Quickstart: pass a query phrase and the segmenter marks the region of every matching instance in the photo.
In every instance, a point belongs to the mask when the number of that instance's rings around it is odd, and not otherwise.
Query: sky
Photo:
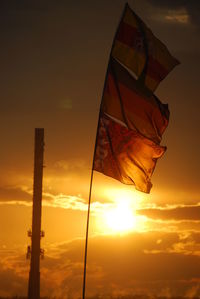
[[[34,128],[40,127],[45,129],[44,175],[42,211],[42,228],[45,232],[45,237],[42,241],[42,247],[45,251],[45,257],[41,262],[41,295],[76,299],[81,296],[85,231],[89,186],[98,114],[111,45],[125,2],[124,0],[63,1],[43,0],[1,0],[0,5],[0,79],[1,85],[0,134],[1,138],[0,159],[0,296],[27,295],[29,265],[30,261],[26,259],[26,249],[30,242],[27,236],[27,230],[31,227],[33,172]],[[200,176],[199,172],[200,158],[199,154],[200,140],[199,112],[200,26],[200,3],[196,0],[185,1],[130,0],[129,4],[177,59],[181,62],[160,84],[156,92],[161,101],[169,104],[170,118],[169,125],[163,137],[162,144],[167,146],[167,152],[158,162],[152,178],[153,188],[148,196],[101,174],[95,173],[93,184],[88,253],[87,297],[98,294],[105,298],[122,295],[141,294],[167,296],[200,296]]]

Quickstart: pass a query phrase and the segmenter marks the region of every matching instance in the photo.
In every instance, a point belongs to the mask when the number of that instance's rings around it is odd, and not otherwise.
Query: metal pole
[[[44,142],[44,128],[35,128],[35,139],[34,162],[34,173],[33,196],[33,202],[32,223],[31,246],[31,257],[29,278],[28,293],[28,299],[40,299],[40,257],[41,251],[40,247],[41,231],[41,212],[42,190],[43,168]]]

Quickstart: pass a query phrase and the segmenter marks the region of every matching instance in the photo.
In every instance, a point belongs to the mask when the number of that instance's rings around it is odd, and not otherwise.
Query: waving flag
[[[168,125],[169,117],[168,105],[162,103],[153,93],[158,85],[173,68],[178,62],[169,52],[164,44],[155,37],[151,31],[135,13],[126,4],[125,9],[114,40],[109,62],[105,83],[101,105],[94,158],[93,169],[104,174],[120,181],[125,184],[131,184],[135,185],[136,189],[149,194],[152,185],[151,179],[157,160],[164,154],[166,147],[160,146],[162,135]]]
[[[179,62],[170,53],[165,45],[158,39],[155,36],[151,31],[144,23],[130,8],[127,3],[125,9],[124,14],[120,23],[114,43],[112,53],[112,57],[116,58],[123,64],[135,73],[137,77],[144,81],[145,86],[154,91],[158,85]]]

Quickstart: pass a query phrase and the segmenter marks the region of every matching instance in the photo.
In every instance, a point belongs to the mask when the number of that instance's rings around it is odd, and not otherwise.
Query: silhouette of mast
[[[44,232],[41,231],[41,214],[42,192],[43,168],[44,144],[44,128],[35,128],[35,139],[34,162],[34,172],[33,195],[33,200],[32,223],[32,232],[28,230],[28,236],[31,237],[31,246],[28,246],[27,257],[31,258],[30,264],[30,268],[28,290],[28,299],[40,299],[40,257],[44,252],[40,247],[40,239],[44,236]]]

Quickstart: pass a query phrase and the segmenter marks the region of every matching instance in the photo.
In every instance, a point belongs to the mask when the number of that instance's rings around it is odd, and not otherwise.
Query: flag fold
[[[144,136],[159,144],[161,140],[162,135],[168,124],[169,114],[168,105],[161,103],[157,97],[153,95],[153,93],[146,88],[142,87],[138,81],[120,64],[116,60],[111,58],[109,62],[107,79],[103,96],[103,111],[113,117],[125,123],[128,128],[135,130]]]
[[[149,193],[152,185],[150,179],[156,164],[157,159],[163,155],[166,149],[166,148],[156,144],[152,141],[142,136],[135,131],[129,129],[123,125],[113,120],[104,114],[102,114],[100,120],[94,164],[94,170],[95,170],[113,178],[125,184],[135,185],[136,189],[145,193]]]

